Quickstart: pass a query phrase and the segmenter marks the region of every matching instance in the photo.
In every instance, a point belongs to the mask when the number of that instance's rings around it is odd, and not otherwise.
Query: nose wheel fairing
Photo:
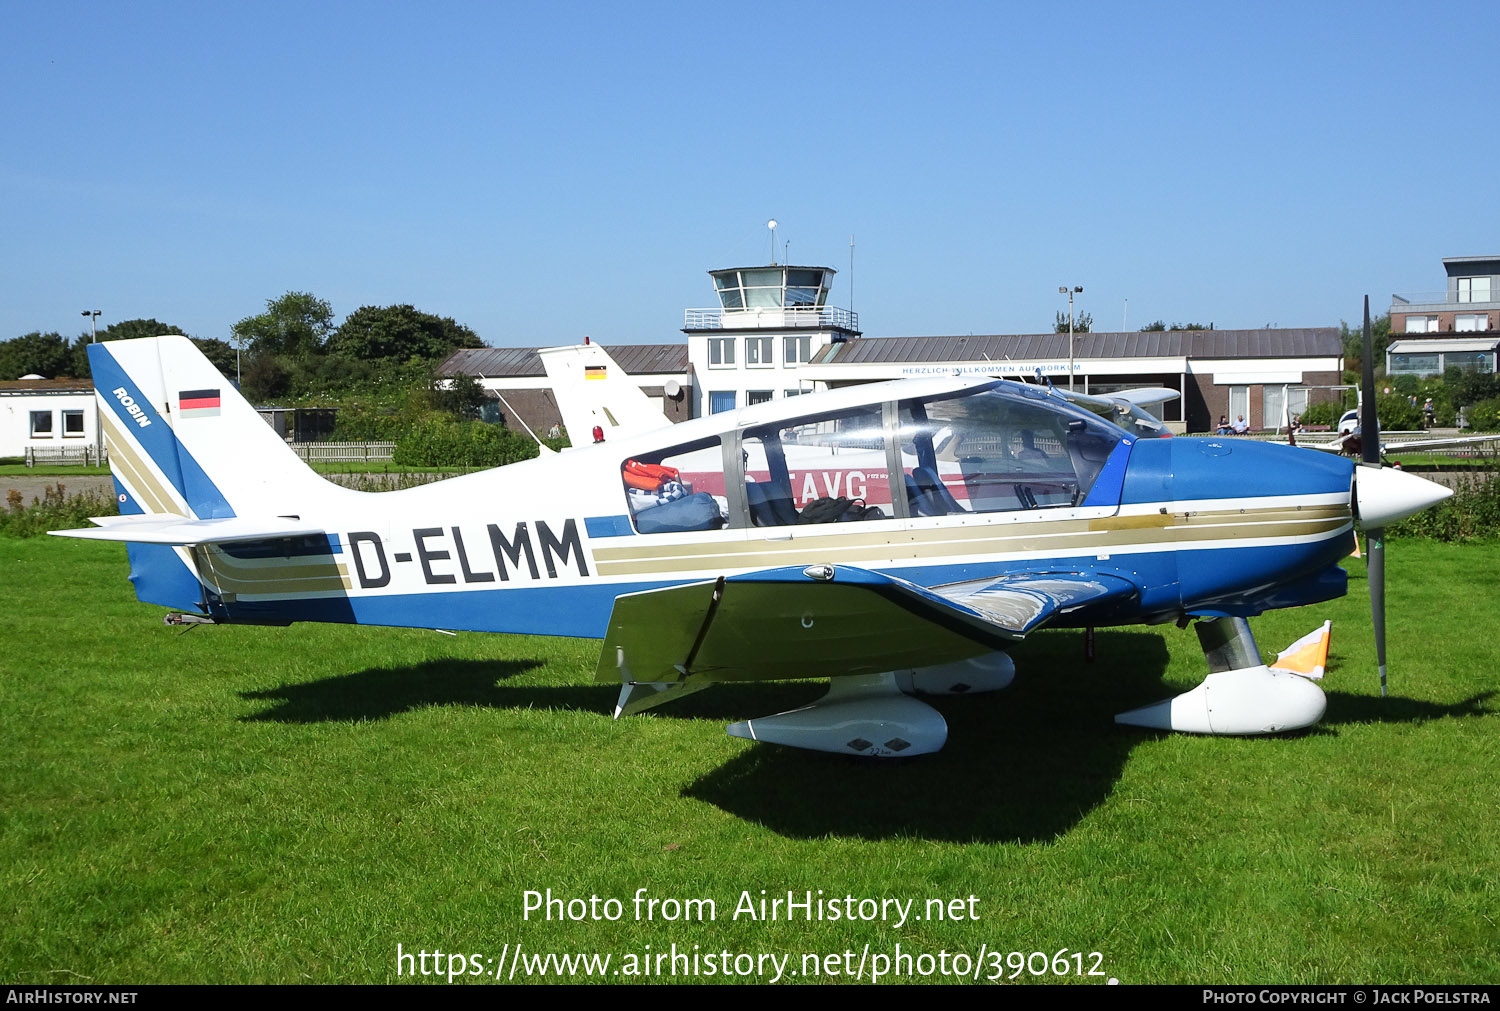
[[[1198,621],[1196,628],[1211,673],[1201,684],[1186,693],[1115,716],[1116,723],[1159,729],[1214,735],[1261,735],[1303,729],[1316,723],[1326,711],[1326,696],[1315,683],[1297,675],[1272,671],[1263,663],[1245,618],[1212,618]]]

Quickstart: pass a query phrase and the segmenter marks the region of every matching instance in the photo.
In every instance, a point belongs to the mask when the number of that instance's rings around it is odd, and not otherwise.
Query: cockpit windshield
[[[1075,506],[1082,504],[1125,431],[1066,401],[1007,385],[1003,389],[993,385],[957,394],[873,404],[805,415],[671,448],[626,461],[621,472],[633,521],[641,533],[859,522]]]
[[[1043,396],[1014,396],[990,388],[954,397],[902,402],[900,409],[900,438],[904,474],[912,515],[943,515],[957,511],[988,512],[1077,505],[1084,501],[1123,431],[1082,410]]]

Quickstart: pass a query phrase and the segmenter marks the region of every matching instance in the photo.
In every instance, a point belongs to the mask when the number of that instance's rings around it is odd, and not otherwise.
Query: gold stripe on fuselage
[[[277,596],[295,593],[341,593],[349,590],[352,586],[346,563],[336,561],[330,556],[300,556],[294,559],[276,558],[253,560],[235,558],[214,546],[196,548],[193,553],[196,571],[200,577],[222,594]]]
[[[1105,552],[1158,545],[1163,548],[1219,540],[1320,537],[1334,535],[1349,525],[1353,516],[1348,504],[1225,510],[1086,519],[1015,521],[917,529],[890,529],[841,535],[805,534],[802,528],[789,528],[793,536],[784,540],[763,539],[752,534],[747,540],[667,544],[658,543],[594,549],[596,565],[600,576],[646,575],[684,570],[760,568],[799,563],[814,555],[821,561],[846,563],[923,560],[963,554],[1003,555],[1042,552],[1059,556]]]

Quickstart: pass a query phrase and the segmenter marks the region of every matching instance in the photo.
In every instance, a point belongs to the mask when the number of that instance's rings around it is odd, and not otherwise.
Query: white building
[[[23,458],[32,450],[41,458],[58,458],[65,454],[83,456],[86,449],[91,455],[97,452],[99,437],[93,385],[89,380],[60,379],[50,380],[35,377],[0,382],[0,458]]]
[[[829,267],[773,265],[709,270],[719,301],[718,307],[686,309],[683,330],[688,336],[688,357],[694,372],[694,416],[702,416],[807,392],[815,387],[799,376],[799,369],[830,345],[859,336],[857,315],[853,311],[826,305],[835,270]]]

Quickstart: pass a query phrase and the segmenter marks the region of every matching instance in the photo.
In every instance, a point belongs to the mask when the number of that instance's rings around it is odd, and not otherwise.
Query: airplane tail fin
[[[217,602],[202,579],[192,545],[317,534],[321,528],[307,523],[301,513],[328,512],[333,499],[356,494],[324,481],[305,464],[185,336],[160,337],[90,344],[88,353],[120,516],[95,518],[96,528],[53,532],[67,536],[127,542],[131,580],[141,601],[208,614]]]
[[[166,513],[202,520],[247,516],[284,516],[298,514],[311,498],[325,498],[334,487],[314,473],[185,336],[165,336],[91,344],[88,349],[103,431],[122,515]]]
[[[601,346],[591,343],[581,345],[543,349],[539,353],[573,445],[588,445],[592,440],[591,431],[596,426],[602,428],[606,438],[658,429],[671,423],[662,410],[633,383]]]

